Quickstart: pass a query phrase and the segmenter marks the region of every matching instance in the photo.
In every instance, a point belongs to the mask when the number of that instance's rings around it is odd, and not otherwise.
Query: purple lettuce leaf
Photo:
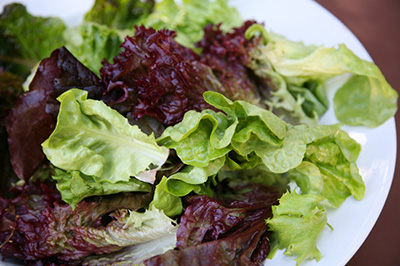
[[[253,104],[257,104],[261,105],[258,87],[266,85],[258,79],[251,69],[246,67],[251,61],[248,52],[261,41],[261,38],[256,38],[251,41],[246,40],[245,35],[245,31],[252,25],[256,23],[255,21],[246,21],[240,28],[234,28],[232,32],[226,33],[221,30],[219,25],[209,25],[204,28],[204,36],[202,40],[195,45],[202,49],[202,52],[200,61],[210,67],[215,75],[222,84],[220,93],[232,100],[244,100]]]
[[[98,77],[77,60],[66,48],[63,47],[54,51],[49,58],[44,59],[40,64],[32,81],[29,87],[29,91],[21,95],[16,102],[8,117],[7,128],[11,162],[15,172],[20,179],[28,180],[38,167],[45,157],[42,151],[41,143],[49,137],[55,127],[59,104],[56,99],[62,93],[71,88],[77,88],[87,90],[91,98],[98,99],[101,97],[102,85]]]
[[[175,32],[167,30],[159,31],[141,26],[137,27],[134,37],[126,37],[124,43],[120,46],[124,49],[114,59],[112,64],[104,60],[103,63],[104,67],[100,70],[102,80],[107,86],[102,99],[108,104],[124,115],[128,113],[136,120],[146,116],[153,117],[165,125],[172,125],[182,120],[184,113],[190,110],[200,110],[211,107],[204,100],[202,95],[205,91],[217,89],[220,85],[207,67],[198,62],[199,57],[190,49],[179,44],[174,40]]]
[[[259,184],[244,182],[240,184],[235,183],[232,187],[225,184],[219,185],[217,199],[213,199],[206,196],[186,196],[186,208],[179,225],[177,236],[177,248],[160,255],[155,256],[145,261],[145,265],[245,265],[262,265],[269,252],[269,233],[265,221],[268,217],[272,217],[271,205],[276,204],[284,190],[277,188],[265,187]]]
[[[124,248],[116,244],[111,244],[105,240],[109,231],[117,233],[120,227],[118,217],[124,213],[119,210],[129,209],[133,211],[148,205],[152,195],[145,193],[124,193],[98,198],[94,198],[90,201],[83,201],[79,203],[75,210],[61,200],[60,194],[56,189],[54,184],[39,183],[35,184],[30,183],[21,187],[14,187],[13,191],[17,196],[12,199],[0,198],[0,239],[1,243],[0,252],[3,258],[15,258],[23,261],[27,264],[42,265],[47,265],[51,263],[55,265],[74,265],[79,264],[81,260],[89,255],[109,253]]]

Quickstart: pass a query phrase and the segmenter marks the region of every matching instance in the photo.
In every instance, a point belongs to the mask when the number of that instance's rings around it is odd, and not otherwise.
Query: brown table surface
[[[400,0],[316,0],[322,5],[344,23],[358,38],[362,43],[394,89],[400,93]],[[400,266],[400,160],[397,160],[395,174],[390,193],[383,210],[378,220],[370,234],[364,243],[347,265],[350,266],[367,266],[371,265],[378,266]],[[399,136],[400,112],[395,115],[397,130],[397,136]],[[399,149],[399,140],[397,148]]]

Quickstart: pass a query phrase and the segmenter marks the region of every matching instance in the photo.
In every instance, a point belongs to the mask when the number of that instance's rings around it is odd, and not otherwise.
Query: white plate
[[[387,197],[393,177],[396,158],[396,131],[394,117],[379,127],[374,129],[362,127],[343,127],[346,131],[362,145],[362,151],[357,163],[366,185],[366,195],[361,201],[357,201],[353,198],[348,198],[337,210],[328,210],[328,223],[335,229],[331,231],[327,226],[318,241],[318,247],[324,257],[318,263],[314,260],[303,262],[303,266],[345,265],[360,247],[373,227],[382,209]],[[233,0],[232,4],[237,6],[244,19],[255,19],[259,22],[264,22],[268,29],[283,35],[292,40],[305,42],[307,44],[323,44],[328,47],[344,43],[361,58],[372,61],[366,50],[349,29],[330,13],[314,1],[301,0]],[[36,15],[55,15],[68,20],[69,25],[75,25],[80,23],[82,14],[91,7],[93,0],[73,0],[68,1],[56,0],[19,0],[27,5],[29,11]],[[282,252],[278,252],[272,261],[267,261],[266,265],[277,266],[295,265],[294,257],[286,257]],[[332,109],[322,118],[321,123],[327,124],[337,122]],[[0,0],[0,7],[12,1],[6,0]],[[1,261],[0,265],[11,265]],[[332,100],[332,92],[330,96]]]

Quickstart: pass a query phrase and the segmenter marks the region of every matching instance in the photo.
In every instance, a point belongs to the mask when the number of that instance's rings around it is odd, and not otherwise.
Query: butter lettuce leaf
[[[295,181],[303,193],[312,193],[324,196],[332,206],[337,207],[348,197],[352,195],[356,200],[361,200],[365,193],[365,185],[357,167],[356,161],[362,147],[344,131],[338,129],[338,131],[324,138],[319,139],[309,144],[306,149],[303,162],[298,166],[288,172],[289,178]]]
[[[166,191],[175,196],[184,196],[188,194],[193,191],[197,194],[204,195],[212,196],[213,193],[211,189],[211,185],[216,184],[215,177],[223,167],[225,163],[225,157],[222,157],[212,161],[205,167],[198,167],[190,165],[185,166],[182,170],[170,176],[169,177],[166,182]]]
[[[234,27],[240,26],[242,20],[237,10],[229,5],[227,0],[218,0],[214,1],[206,0],[185,0],[180,3],[178,3],[173,0],[163,0],[156,3],[153,12],[138,24],[142,23],[148,27],[152,27],[157,30],[165,28],[176,31],[177,33],[176,41],[186,47],[195,48],[195,43],[201,40],[204,34],[203,29],[207,24],[211,24],[215,25],[221,23],[221,28],[225,31],[227,31]]]
[[[398,94],[386,81],[382,74],[378,75],[377,76],[357,75],[350,78],[336,93],[334,99],[334,105],[336,116],[342,122],[351,125],[362,125],[370,127],[375,127],[380,125],[393,116],[397,111],[397,104]],[[377,68],[373,68],[377,74],[381,71],[374,65]]]
[[[279,199],[279,205],[272,206],[273,217],[266,220],[270,229],[278,235],[278,245],[280,249],[285,249],[284,254],[290,256],[299,256],[295,259],[298,266],[306,259],[315,259],[318,261],[322,256],[316,245],[318,237],[327,224],[327,215],[324,201],[327,200],[323,197],[315,194],[298,194],[295,192],[287,192]]]
[[[95,195],[106,195],[115,194],[121,192],[150,192],[151,188],[150,184],[141,181],[135,178],[130,178],[129,181],[119,181],[115,183],[103,182],[99,183],[91,176],[85,175],[79,171],[64,171],[60,169],[55,169],[55,174],[51,177],[57,182],[56,186],[61,195],[62,200],[71,205],[74,210],[77,204],[85,198]]]
[[[224,114],[206,109],[201,112],[191,111],[186,112],[184,116],[183,121],[171,127],[166,128],[161,137],[157,139],[157,142],[169,148],[175,149],[179,157],[184,164],[200,167],[206,167],[212,161],[226,155],[231,149],[229,146],[237,124],[237,121],[230,121]]]
[[[231,101],[221,94],[211,91],[204,93],[204,98],[209,104],[223,112],[217,112],[210,110],[204,110],[200,112],[192,111],[188,112],[182,121],[174,126],[167,128],[157,141],[161,144],[176,151],[177,155],[186,165],[181,171],[170,176],[166,182],[166,191],[176,196],[184,196],[193,191],[198,194],[208,194],[208,187],[213,181],[214,176],[221,170],[237,171],[242,170],[250,170],[261,166],[273,174],[285,174],[299,185],[303,193],[312,193],[325,197],[332,206],[338,206],[348,197],[352,195],[359,200],[364,196],[365,187],[356,164],[361,147],[342,130],[340,124],[326,125],[320,125],[313,127],[305,125],[292,126],[276,116],[272,112],[242,101]]]
[[[132,177],[148,183],[153,183],[155,179],[155,173],[165,162],[169,154],[169,150],[156,144],[153,134],[149,136],[141,132],[137,126],[131,126],[123,116],[100,101],[87,99],[87,92],[75,88],[66,92],[59,97],[60,107],[56,128],[50,136],[42,145],[44,153],[52,164],[66,171],[80,171],[83,175],[92,177],[91,181],[101,184],[114,184],[119,187],[120,182],[132,182]],[[108,191],[104,186],[101,195]]]
[[[237,152],[242,155],[250,154],[253,152],[261,159],[265,166],[267,166],[269,170],[275,173],[284,173],[296,167],[304,160],[304,156],[306,152],[307,145],[318,139],[324,138],[336,133],[340,129],[340,125],[322,125],[315,127],[310,127],[302,125],[289,128],[283,141],[278,145],[272,145],[269,143],[254,135],[247,139],[237,140],[231,144]]]
[[[182,213],[183,208],[182,203],[180,198],[176,196],[171,193],[168,193],[166,188],[166,184],[169,179],[168,179],[164,176],[163,176],[159,183],[156,186],[154,193],[153,199],[150,203],[150,209],[151,209],[155,208],[163,211],[167,216],[172,217],[176,216]]]
[[[283,110],[282,113],[296,118],[301,122],[312,122],[312,117],[316,121],[328,109],[326,94],[324,90],[324,83],[331,78],[348,73],[353,76],[336,92],[334,100],[334,107],[337,118],[342,122],[351,125],[359,125],[371,127],[377,127],[393,116],[397,110],[397,93],[388,83],[379,69],[374,63],[361,59],[343,44],[339,44],[337,48],[304,44],[304,43],[291,41],[282,36],[272,33],[267,33],[263,26],[255,24],[246,33],[247,39],[259,34],[265,37],[265,42],[255,47],[250,53],[253,62],[248,65],[259,76],[263,78],[270,77],[272,86],[274,90],[267,101],[270,106]]]

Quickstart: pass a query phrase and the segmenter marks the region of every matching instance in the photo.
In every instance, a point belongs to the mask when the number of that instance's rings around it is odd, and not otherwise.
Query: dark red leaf
[[[203,196],[194,196],[186,197],[186,209],[181,219],[177,235],[177,248],[160,255],[151,258],[145,261],[145,265],[191,265],[195,266],[218,265],[262,265],[269,252],[269,234],[265,219],[272,217],[271,205],[276,204],[283,192],[281,188],[265,187],[259,184],[243,181],[241,185],[235,184],[228,186],[221,184],[217,189],[218,200]]]
[[[1,245],[0,252],[3,258],[11,257],[23,260],[27,263],[41,265],[51,262],[56,264],[73,265],[79,264],[81,259],[89,255],[108,253],[121,249],[120,246],[109,244],[105,241],[101,241],[99,232],[112,225],[112,219],[107,215],[115,210],[124,209],[136,210],[148,204],[151,197],[148,193],[123,193],[115,195],[102,197],[96,200],[80,202],[74,211],[69,204],[62,202],[60,194],[52,183],[48,184],[41,183],[35,184],[30,183],[21,187],[14,187],[13,192],[17,195],[12,199],[0,198],[0,239]]]
[[[196,45],[202,49],[201,62],[205,64],[211,68],[214,74],[222,84],[220,93],[232,100],[244,100],[254,104],[261,104],[260,97],[257,86],[259,86],[257,79],[251,70],[246,67],[250,62],[249,51],[262,39],[256,38],[247,41],[244,35],[247,29],[256,22],[254,21],[247,21],[239,28],[235,28],[231,33],[225,33],[220,29],[219,25],[209,25],[204,28],[204,38]]]
[[[190,110],[200,110],[211,107],[204,100],[202,94],[208,90],[214,90],[220,85],[207,66],[199,66],[198,57],[193,51],[180,45],[174,40],[175,32],[167,30],[156,31],[151,28],[137,27],[134,37],[126,37],[125,42],[120,46],[124,49],[114,58],[113,65],[104,60],[101,72],[102,81],[107,85],[103,100],[123,114],[130,112],[134,119],[139,119],[144,116],[154,117],[165,125],[172,125],[180,121],[183,117],[184,113]],[[210,78],[213,82],[202,77]]]
[[[42,151],[41,143],[49,137],[55,127],[59,104],[55,98],[68,89],[75,88],[87,90],[90,98],[99,99],[101,95],[102,85],[98,77],[76,59],[66,48],[63,47],[54,51],[49,58],[45,59],[41,62],[33,79],[29,87],[29,91],[20,96],[8,117],[7,128],[9,145],[11,160],[14,170],[20,179],[28,180],[45,157]]]

